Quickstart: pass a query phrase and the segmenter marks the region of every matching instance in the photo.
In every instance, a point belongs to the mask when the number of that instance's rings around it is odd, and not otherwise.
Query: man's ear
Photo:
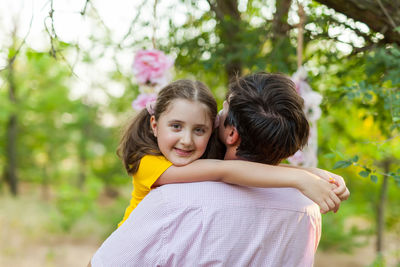
[[[237,145],[240,141],[240,137],[238,132],[236,128],[237,127],[231,126],[227,126],[226,129],[228,131],[228,135],[226,137],[226,144],[229,145]]]
[[[152,115],[150,119],[150,126],[152,130],[155,137],[157,137],[157,122],[154,115]]]

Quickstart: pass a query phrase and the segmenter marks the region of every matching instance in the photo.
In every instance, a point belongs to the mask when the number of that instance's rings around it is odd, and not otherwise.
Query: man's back
[[[321,229],[321,218],[318,206],[305,197],[298,191],[290,188],[266,189],[242,187],[213,182],[165,185],[152,191],[137,207],[127,221],[106,240],[93,258],[92,266],[312,266],[315,252],[319,241]]]

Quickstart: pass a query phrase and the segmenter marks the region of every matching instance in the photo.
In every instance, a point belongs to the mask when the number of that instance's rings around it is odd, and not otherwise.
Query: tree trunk
[[[42,176],[43,174],[42,181],[41,191],[42,193],[42,199],[46,201],[49,201],[50,199],[49,181],[48,167],[45,164],[42,168]]]
[[[78,144],[79,167],[78,180],[78,188],[83,189],[84,186],[86,182],[87,174],[88,155],[87,152],[87,145],[91,135],[91,127],[89,122],[90,120],[90,112],[89,108],[85,105],[83,107],[86,114],[86,115],[81,122],[82,129],[81,132],[81,139]]]
[[[86,156],[85,145],[82,147],[81,148],[82,150],[79,155],[79,167],[78,184],[78,188],[83,189],[84,186],[86,181],[86,170],[87,160]]]
[[[290,30],[290,26],[287,22],[288,14],[290,7],[292,3],[292,0],[277,0],[276,3],[276,11],[274,15],[273,22],[272,30],[273,32],[273,38],[286,37],[289,30]]]
[[[384,234],[385,222],[385,205],[387,197],[388,181],[388,176],[384,176],[383,178],[383,182],[380,189],[380,193],[378,205],[377,210],[377,235],[376,250],[379,255],[384,250],[383,245]],[[389,174],[390,170],[390,166],[391,162],[390,159],[386,159],[383,163],[384,172]]]
[[[17,114],[13,113],[9,116],[6,132],[6,161],[4,175],[5,173],[5,180],[9,185],[11,193],[15,196],[18,194],[18,181],[16,173],[17,166],[16,155],[16,151],[17,147],[16,143],[17,135]],[[16,104],[16,87],[14,77],[14,58],[9,58],[9,65],[8,69],[9,73],[8,75],[9,93],[9,98],[12,103]]]
[[[51,195],[50,186],[51,175],[54,175],[53,169],[55,164],[49,164],[49,160],[53,160],[53,155],[52,150],[50,147],[46,146],[47,159],[50,159],[45,161],[42,167],[42,197],[45,201],[49,201],[51,199]]]
[[[290,26],[287,21],[288,17],[288,13],[293,0],[276,0],[276,11],[272,23],[272,33],[270,37],[271,38],[272,50],[267,59],[269,61],[275,62],[276,69],[270,69],[274,72],[278,72],[289,73],[291,70],[291,61],[288,55],[292,54],[296,51],[290,41],[289,36],[289,32]]]
[[[238,9],[238,5],[237,0],[216,0],[216,4],[214,1],[208,0],[211,8],[214,12],[219,23],[220,29],[220,37],[221,41],[225,46],[226,54],[233,55],[238,55],[233,57],[225,64],[225,70],[229,80],[233,79],[237,75],[241,76],[242,67],[242,63],[239,55],[242,48],[240,44],[241,42],[239,35],[241,18],[240,13]]]
[[[327,6],[357,21],[367,24],[369,28],[376,32],[384,33],[384,42],[389,43],[395,43],[400,44],[400,32],[395,30],[395,28],[400,26],[400,0],[327,0],[317,0],[318,2]]]

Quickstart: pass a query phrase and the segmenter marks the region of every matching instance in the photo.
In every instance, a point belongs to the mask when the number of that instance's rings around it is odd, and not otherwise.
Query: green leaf
[[[370,174],[370,172],[366,171],[362,171],[358,173],[361,177],[367,178]]]
[[[394,175],[394,178],[398,186],[400,186],[400,176],[396,175],[395,177]]]
[[[352,159],[351,161],[353,162],[357,162],[359,159],[358,155],[355,155]]]
[[[364,96],[367,101],[371,101],[373,97],[370,93],[366,93]]]
[[[349,92],[348,91],[347,96],[349,100],[353,100],[356,96],[354,92]]]
[[[352,162],[350,161],[339,161],[335,163],[333,169],[344,168],[348,167],[348,166],[352,165]]]
[[[345,157],[340,151],[336,151],[336,153],[340,156],[338,157],[344,158]]]
[[[325,158],[331,159],[336,157],[337,156],[333,153],[328,153],[323,156]]]
[[[365,170],[366,171],[370,173],[371,173],[371,169],[366,166],[363,166],[363,167]]]
[[[370,180],[375,183],[377,183],[378,179],[379,178],[375,175],[371,175]]]
[[[397,128],[400,128],[400,123],[396,123],[398,124],[394,124],[390,127],[390,131],[392,131]]]

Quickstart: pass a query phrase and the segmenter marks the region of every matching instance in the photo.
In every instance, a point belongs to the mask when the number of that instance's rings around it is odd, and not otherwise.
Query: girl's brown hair
[[[133,118],[124,132],[117,150],[117,155],[122,159],[127,172],[131,175],[137,172],[141,158],[146,155],[162,155],[158,147],[157,140],[152,131],[150,124],[150,120],[151,116],[145,108],[137,116]],[[164,87],[158,94],[156,104],[154,108],[154,114],[156,122],[164,111],[165,112],[173,100],[178,99],[183,99],[191,101],[197,101],[204,104],[208,107],[209,116],[213,125],[217,114],[217,104],[211,92],[207,86],[201,82],[188,80],[177,80]],[[222,146],[218,139],[217,133],[214,129],[205,152],[201,158],[222,158]]]

